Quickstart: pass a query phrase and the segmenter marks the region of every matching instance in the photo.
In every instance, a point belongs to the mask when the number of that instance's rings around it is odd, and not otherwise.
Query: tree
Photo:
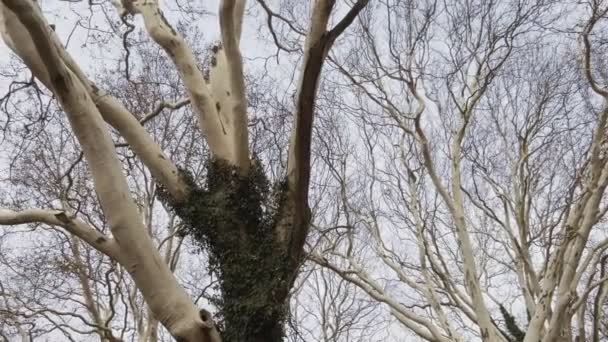
[[[243,3],[224,1],[219,11],[222,42],[202,49],[199,32],[181,22],[172,29],[154,2],[120,2],[119,15],[106,23],[125,51],[118,67],[93,85],[76,66],[51,29],[36,30],[42,20],[38,10],[20,11],[26,1],[4,0],[4,37],[40,81],[14,81],[10,89],[31,89],[44,83],[58,99],[83,147],[88,169],[80,163],[70,175],[80,188],[64,179],[46,182],[35,178],[52,179],[51,169],[60,177],[81,154],[74,143],[62,150],[47,142],[30,145],[41,126],[52,142],[75,136],[44,124],[28,126],[30,121],[46,122],[45,92],[11,98],[7,118],[24,125],[11,148],[34,159],[36,168],[10,166],[12,187],[4,193],[15,198],[0,215],[5,224],[40,220],[63,227],[114,258],[129,273],[153,312],[174,336],[200,341],[201,327],[214,336],[206,339],[269,341],[280,339],[286,322],[290,340],[379,339],[445,341],[599,341],[607,336],[606,226],[608,171],[606,152],[608,73],[605,60],[608,4],[604,1],[512,0],[436,1],[380,0],[362,10],[366,2],[348,1],[344,9],[332,1],[316,1],[312,7],[302,1],[258,2],[248,18],[260,13],[267,40],[276,46],[276,59],[303,59],[295,87],[264,50],[254,55],[266,69],[257,74],[236,48],[243,26]],[[191,238],[207,257],[211,275],[188,279],[172,273],[146,236],[140,216],[146,197],[136,190],[141,179],[153,179],[153,202],[169,208],[158,212],[165,219],[174,217],[180,229],[162,233],[188,244]],[[4,322],[12,336],[35,336],[41,327],[17,310],[18,288],[3,287]],[[202,320],[184,288],[218,308],[214,331],[208,312],[202,311]],[[169,58],[157,63],[154,51],[135,53],[148,35]],[[92,221],[96,199],[88,189],[86,171],[91,170],[104,212]],[[200,18],[205,12],[176,0],[179,15]],[[91,9],[106,11],[108,4],[91,2]],[[189,113],[198,118],[199,129],[191,129]],[[298,269],[305,259],[312,261],[296,279]],[[119,195],[135,197],[136,208]],[[140,37],[138,19],[149,32]],[[221,297],[206,291],[216,285]],[[104,32],[89,23],[88,32]],[[121,168],[128,182],[119,182]],[[293,308],[287,318],[289,297]]]
[[[116,3],[120,18],[132,31],[133,25],[126,20],[130,15],[141,18],[149,35],[169,56],[184,86],[211,155],[207,163],[205,179],[193,177],[184,167],[179,168],[151,137],[137,119],[124,105],[85,74],[67,51],[52,27],[46,21],[39,6],[31,0],[2,0],[0,20],[3,40],[23,61],[37,80],[50,90],[67,117],[71,128],[80,145],[95,187],[95,191],[111,234],[103,234],[64,206],[58,209],[38,208],[0,211],[0,224],[7,225],[38,223],[61,227],[119,264],[129,273],[155,318],[179,341],[279,341],[282,337],[289,293],[303,259],[303,249],[310,223],[308,200],[311,167],[310,156],[312,127],[318,83],[324,62],[334,42],[351,24],[367,4],[367,0],[358,0],[334,26],[330,26],[335,0],[317,0],[312,6],[293,112],[293,126],[288,151],[286,176],[270,189],[261,160],[250,154],[247,97],[243,62],[239,45],[246,1],[221,1],[219,13],[221,42],[213,48],[209,73],[205,75],[196,57],[178,31],[168,23],[156,1],[122,1]],[[147,232],[131,194],[106,123],[110,125],[146,167],[164,192],[164,201],[182,220],[188,233],[209,251],[211,263],[218,271],[222,296],[219,304],[223,325],[217,329],[208,311],[198,309],[177,281]]]
[[[299,293],[295,295],[292,313],[291,325],[293,332],[288,340],[296,342],[301,341],[321,341],[325,342],[342,341],[372,341],[387,340],[388,336],[381,334],[385,324],[378,302],[363,299],[358,289],[349,287],[348,282],[329,270],[321,268],[313,268],[304,272],[302,278],[305,282],[298,286]]]
[[[7,298],[13,304],[0,307],[4,317],[14,317],[27,322],[33,338],[38,339],[80,341],[96,337],[104,342],[136,340],[143,342],[167,341],[166,333],[150,313],[133,283],[123,267],[60,229],[33,223],[25,229],[0,230],[1,267],[0,280]],[[11,119],[3,133],[3,147],[9,160],[10,177],[5,183],[9,195],[0,198],[1,206],[16,209],[49,206],[61,198],[61,205],[101,232],[108,233],[103,214],[96,205],[96,199],[80,149],[61,110],[46,93],[30,87],[31,95],[23,91],[9,93],[5,103]],[[149,112],[155,116],[145,122],[146,128],[165,152],[171,154],[178,163],[186,164],[197,175],[204,166],[202,161],[207,155],[196,132],[196,121],[185,106],[170,113],[155,113],[157,104],[147,101],[163,91],[165,98],[181,96],[178,78],[161,70],[172,70],[153,43],[134,45],[130,50],[130,61],[146,59],[146,66],[160,72],[154,73],[131,69],[130,75],[131,82],[110,76],[114,73],[109,64],[101,67],[99,82],[111,90],[134,113]],[[180,282],[194,298],[200,299],[202,291],[210,289],[203,259],[188,252],[193,249],[179,232],[182,226],[175,214],[169,213],[158,200],[158,187],[146,168],[119,139],[117,143],[117,152],[128,180],[131,192],[147,231],[155,241],[163,258]],[[12,124],[23,121],[25,129]],[[164,84],[166,89],[158,89],[158,84]],[[32,97],[37,98],[40,103],[32,103]],[[14,325],[13,320],[7,320],[7,325]]]
[[[550,1],[387,1],[361,18],[358,37],[351,40],[349,52],[331,57],[331,64],[342,77],[342,96],[333,100],[341,110],[350,113],[361,135],[359,160],[349,155],[344,168],[334,167],[331,171],[342,193],[334,215],[340,218],[322,227],[325,248],[313,251],[311,258],[318,264],[332,270],[379,302],[416,338],[431,341],[583,341],[601,333],[601,308],[606,278],[601,267],[607,246],[605,225],[607,170],[605,159],[607,87],[605,57],[607,3],[595,0],[576,5]],[[584,19],[574,25],[564,13],[579,13]]]

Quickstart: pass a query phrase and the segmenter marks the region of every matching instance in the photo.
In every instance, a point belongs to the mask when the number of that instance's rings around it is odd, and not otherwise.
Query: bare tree
[[[355,170],[346,177],[332,160],[335,183],[343,189],[336,212],[342,220],[321,226],[325,248],[312,251],[311,257],[315,262],[334,271],[384,305],[397,320],[419,338],[431,341],[556,341],[587,340],[586,330],[599,331],[605,276],[601,276],[601,261],[606,247],[604,226],[606,173],[603,148],[606,137],[605,107],[606,93],[604,64],[606,3],[594,0],[579,6],[549,1],[472,1],[384,1],[359,19],[358,36],[350,39],[345,51],[329,56],[335,70],[347,83],[334,82],[345,93],[332,99],[346,113],[350,113],[361,139],[357,144],[366,157],[348,161],[345,170]],[[573,24],[564,12],[586,13],[586,22]],[[585,301],[598,308],[597,314],[585,314]],[[598,305],[587,299],[595,292]],[[363,251],[374,251],[375,260]],[[578,54],[567,51],[578,46]]]
[[[172,27],[156,1],[115,1],[116,15],[105,2],[81,5],[106,17],[106,30],[86,26],[101,41],[109,35],[121,44],[124,58],[95,83],[79,68],[32,0],[2,0],[1,26],[4,39],[34,76],[10,84],[8,92],[35,91],[12,99],[6,117],[31,120],[13,143],[15,155],[31,154],[37,168],[22,167],[7,177],[16,183],[2,195],[29,199],[7,201],[0,224],[62,227],[65,253],[69,251],[72,279],[86,285],[81,267],[102,260],[117,278],[128,272],[132,280],[111,294],[133,301],[120,310],[134,312],[136,335],[152,341],[157,319],[178,341],[280,341],[285,334],[285,321],[296,324],[289,331],[291,340],[361,340],[405,337],[433,341],[599,341],[605,337],[608,290],[605,189],[608,184],[606,153],[608,74],[606,61],[608,5],[605,1],[511,0],[440,1],[380,0],[365,10],[366,1],[258,1],[250,12],[277,50],[252,53],[263,68],[248,72],[240,47],[246,9],[244,1],[221,1],[219,12],[221,40],[208,49],[200,42],[200,32],[182,22]],[[18,310],[17,291],[1,291],[9,335],[27,339],[43,331]],[[185,236],[190,236],[209,263],[187,279],[174,271],[176,257],[189,257],[181,248]],[[101,339],[121,338],[99,314],[85,304],[86,324]],[[176,1],[177,14],[189,22],[209,15],[203,8]],[[170,223],[163,236],[151,232],[154,205],[166,206],[161,215]],[[46,124],[49,108],[68,118],[55,131]],[[197,308],[199,302],[218,308],[214,323],[210,312]],[[51,142],[71,139],[71,148],[57,149]],[[92,248],[103,253],[85,259],[80,251]],[[293,79],[287,76],[294,61],[302,62]],[[138,50],[151,37],[156,49]],[[300,275],[297,271],[306,259],[313,261]],[[17,66],[2,74],[16,79]],[[136,310],[142,297],[150,309]]]
[[[2,309],[3,314],[14,318],[4,320],[16,327],[31,327],[32,338],[63,339],[74,341],[95,338],[104,342],[133,340],[150,342],[159,340],[158,322],[150,313],[125,269],[63,230],[32,223],[26,230],[3,230],[0,234],[3,238],[0,259],[2,270],[0,278],[6,304]],[[87,181],[87,172],[82,156],[62,113],[51,102],[44,112],[32,116],[37,119],[46,115],[46,119],[27,122],[36,134],[30,135],[17,129],[5,130],[3,146],[10,151],[10,177],[6,184],[12,184],[14,189],[21,188],[26,194],[14,193],[2,199],[3,205],[17,209],[61,202],[60,208],[79,216],[98,231],[107,234],[103,213],[95,206],[96,197]],[[147,232],[156,241],[165,263],[174,272],[181,256],[184,236],[176,233],[181,225],[175,214],[168,214],[157,199],[157,185],[145,167],[122,147],[117,151],[130,184],[130,189]],[[190,126],[187,121],[177,120],[185,130],[176,131],[166,124],[167,116],[160,115],[146,127],[158,136],[158,126],[164,121],[164,135],[159,139],[162,146],[175,139],[190,144],[181,135]],[[113,86],[131,107],[154,95],[122,86],[115,81]],[[138,79],[140,87],[151,80],[150,74],[147,79]],[[12,115],[12,120],[20,120],[19,115]],[[148,65],[156,64],[150,59]]]
[[[209,73],[205,75],[196,56],[178,31],[168,23],[156,1],[124,1],[115,3],[120,18],[132,32],[134,26],[127,20],[131,15],[141,18],[149,35],[166,53],[171,60],[184,86],[189,104],[195,114],[211,155],[204,179],[196,178],[176,165],[128,109],[119,100],[90,79],[64,47],[54,30],[46,21],[39,6],[31,0],[2,0],[0,21],[3,40],[24,62],[37,80],[50,90],[69,120],[70,126],[81,147],[110,234],[105,234],[65,209],[36,208],[0,211],[0,224],[7,225],[38,223],[61,227],[112,259],[129,273],[155,318],[179,341],[279,341],[282,337],[288,297],[303,258],[303,248],[310,224],[308,197],[311,170],[310,149],[317,87],[324,61],[334,42],[354,20],[367,4],[366,0],[358,0],[335,25],[329,26],[336,1],[316,0],[311,6],[301,69],[293,109],[293,126],[288,151],[286,176],[277,184],[275,193],[270,195],[261,162],[250,154],[248,123],[248,103],[242,55],[239,47],[246,1],[221,1],[219,11],[221,43],[214,47]],[[220,277],[222,326],[221,337],[208,311],[199,310],[176,279],[148,233],[121,167],[114,143],[106,124],[110,125],[141,161],[164,190],[164,200],[183,221],[191,235],[207,249]],[[164,107],[178,107],[183,103],[169,104]]]

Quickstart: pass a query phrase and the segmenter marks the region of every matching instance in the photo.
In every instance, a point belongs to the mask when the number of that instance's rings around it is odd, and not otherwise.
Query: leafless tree
[[[179,341],[279,341],[285,334],[284,322],[289,322],[289,339],[330,341],[408,339],[435,341],[599,341],[607,337],[606,316],[608,289],[606,222],[608,87],[607,49],[608,5],[605,1],[513,0],[436,1],[378,0],[368,6],[367,1],[257,1],[246,7],[244,1],[221,1],[219,12],[221,41],[205,45],[196,22],[212,17],[204,6],[176,1],[164,17],[156,1],[114,1],[117,12],[106,2],[81,3],[75,12],[96,46],[116,42],[122,56],[113,66],[112,57],[100,57],[108,68],[93,80],[78,65],[85,61],[69,55],[64,44],[71,36],[48,26],[39,7],[30,0],[2,0],[1,26],[4,40],[28,68],[8,60],[1,77],[14,79],[1,103],[7,118],[4,145],[12,150],[7,183],[0,224],[28,223],[25,229],[48,232],[63,245],[43,258],[67,255],[70,284],[86,284],[81,269],[93,264],[124,282],[110,293],[117,298],[135,298],[116,312],[138,316],[128,327],[144,340],[153,340],[157,320]],[[41,325],[16,307],[49,309],[52,305],[18,298],[18,288],[2,284],[3,322],[13,338],[28,339],[50,327],[70,324]],[[120,323],[108,324],[86,304],[80,308],[90,333],[104,339],[122,338]],[[176,258],[192,258],[183,246],[200,250],[206,264],[175,272]],[[238,48],[259,42],[245,33],[256,25],[263,44],[246,56]],[[217,309],[214,323],[210,312],[196,308],[200,304]],[[107,305],[109,294],[93,299],[101,306]],[[103,28],[84,18],[103,17]],[[11,163],[29,158],[33,167]],[[10,133],[10,125],[24,128]]]
[[[603,60],[607,4],[598,0],[576,5],[551,1],[380,1],[375,9],[360,17],[356,35],[329,57],[334,72],[343,77],[332,85],[344,91],[331,100],[353,119],[353,127],[361,137],[354,144],[364,157],[346,159],[341,170],[334,158],[329,164],[341,195],[335,211],[341,220],[320,226],[324,248],[313,250],[311,260],[332,270],[386,306],[395,319],[421,339],[432,341],[555,341],[588,340],[587,331],[599,334],[606,276],[601,276],[601,261],[606,248],[604,222],[606,174],[603,148],[606,137],[606,74]],[[571,12],[586,18],[584,22],[572,22]],[[598,309],[585,315],[585,306]],[[588,298],[594,293],[597,304]],[[369,250],[377,256],[370,260]]]
[[[45,207],[0,211],[0,222],[4,225],[35,223],[61,227],[112,259],[129,274],[156,319],[179,341],[276,341],[282,338],[289,293],[303,259],[303,248],[310,224],[308,197],[311,170],[310,149],[317,86],[324,62],[334,42],[351,24],[368,3],[364,0],[357,1],[340,17],[333,15],[336,1],[316,0],[308,9],[307,35],[302,48],[302,62],[293,105],[293,126],[287,154],[286,175],[276,184],[274,193],[270,194],[262,162],[250,153],[247,88],[240,42],[246,1],[221,1],[219,8],[220,43],[213,47],[207,74],[179,31],[169,23],[156,1],[114,1],[118,17],[131,33],[135,28],[130,17],[141,19],[148,34],[164,51],[171,61],[183,85],[188,103],[196,117],[210,154],[204,178],[196,177],[184,167],[180,168],[151,136],[142,125],[154,112],[140,119],[98,82],[94,82],[79,66],[78,58],[70,55],[52,26],[46,21],[38,4],[30,0],[2,0],[0,21],[3,40],[23,61],[35,78],[50,91],[69,121],[69,125],[80,146],[101,208],[105,224],[112,233],[104,233],[67,208],[54,206],[47,200]],[[220,279],[221,336],[208,311],[199,309],[177,280],[148,233],[125,176],[112,134],[119,135],[163,189],[165,203],[178,215],[188,231],[207,251]],[[178,107],[186,103],[181,102],[161,103],[161,107]],[[89,2],[90,8],[105,5]],[[123,37],[126,48],[128,38],[126,33]],[[130,75],[127,60],[126,77]]]

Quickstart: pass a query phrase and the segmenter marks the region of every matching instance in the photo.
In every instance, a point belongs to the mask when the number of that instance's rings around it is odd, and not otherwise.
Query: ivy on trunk
[[[281,341],[284,335],[284,322],[287,314],[289,291],[295,279],[300,260],[292,260],[294,253],[289,253],[290,242],[279,239],[278,226],[285,212],[283,208],[287,194],[287,181],[283,180],[271,185],[263,170],[262,163],[255,158],[247,174],[241,174],[237,168],[221,160],[210,160],[207,166],[207,176],[203,185],[197,184],[188,172],[182,170],[184,177],[192,189],[187,200],[178,203],[170,198],[166,192],[162,196],[186,224],[185,233],[191,236],[209,255],[209,267],[219,280],[220,295],[211,299],[220,310],[217,317],[217,325],[225,342],[255,341],[266,342]],[[295,253],[297,259],[301,259],[301,253]]]

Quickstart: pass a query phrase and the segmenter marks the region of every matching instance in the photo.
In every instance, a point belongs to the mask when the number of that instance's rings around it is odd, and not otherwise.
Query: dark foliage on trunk
[[[186,232],[210,255],[210,267],[219,279],[220,295],[212,299],[220,310],[216,318],[218,328],[224,342],[267,342],[282,341],[284,334],[284,323],[288,309],[288,295],[296,276],[300,260],[294,260],[294,255],[301,260],[301,250],[295,252],[288,250],[293,247],[290,241],[280,241],[277,225],[282,221],[283,209],[287,194],[287,182],[283,181],[270,185],[259,161],[255,159],[247,175],[241,175],[238,170],[222,161],[214,160],[207,165],[207,176],[203,185],[198,184],[184,171],[184,175],[190,184],[192,190],[187,201],[176,203],[164,195],[169,204],[186,224]]]
[[[499,308],[502,315],[504,319],[508,334],[509,341],[515,342],[519,342],[523,341],[525,337],[525,333],[518,325],[516,321],[514,316],[509,313],[504,306],[500,305]]]

